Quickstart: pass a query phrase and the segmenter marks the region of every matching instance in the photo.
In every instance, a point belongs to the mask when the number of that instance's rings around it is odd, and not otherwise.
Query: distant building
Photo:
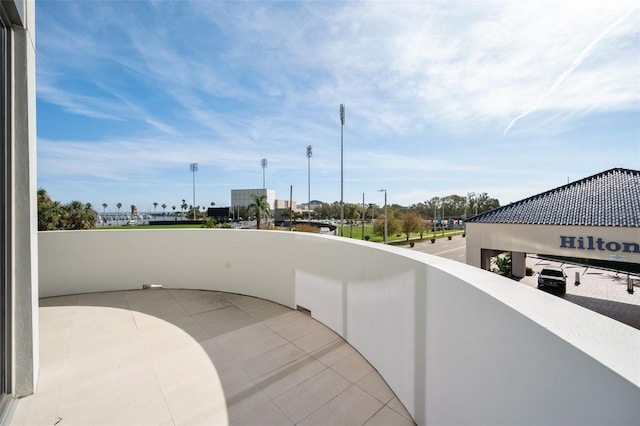
[[[299,208],[304,211],[308,210],[307,206],[310,206],[310,210],[314,210],[317,208],[321,207],[324,203],[324,202],[317,200],[313,200],[309,203],[303,203],[299,205]]]
[[[276,223],[288,221],[289,219],[289,212],[300,212],[302,211],[297,205],[296,201],[282,200],[275,200],[275,206],[273,214],[273,218]]]
[[[252,196],[256,195],[259,196],[266,196],[267,201],[272,211],[275,207],[275,190],[261,188],[259,189],[235,189],[231,190],[231,208],[234,209],[238,207],[247,207],[255,202]]]

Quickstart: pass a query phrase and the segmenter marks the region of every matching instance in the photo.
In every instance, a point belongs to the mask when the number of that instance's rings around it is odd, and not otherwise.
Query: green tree
[[[406,240],[408,241],[411,233],[420,232],[423,227],[422,219],[414,212],[407,212],[402,215],[401,220],[401,228],[402,232],[406,234]]]
[[[401,231],[401,223],[394,215],[390,214],[387,221],[387,234],[392,235],[397,233]],[[384,214],[375,219],[373,228],[374,234],[380,236],[384,236]]]
[[[43,231],[54,230],[63,230],[90,229],[95,228],[97,218],[97,214],[93,209],[90,203],[83,204],[79,201],[73,201],[69,204],[63,205],[56,201],[51,200],[46,191],[42,188],[38,190],[38,229]]]
[[[256,228],[260,230],[261,218],[264,213],[265,219],[270,218],[270,206],[267,200],[266,195],[260,195],[252,194],[253,203],[249,204],[248,209],[256,214]]]
[[[153,203],[154,209],[154,214],[156,213],[156,209],[158,205],[158,203],[156,202]]]
[[[161,207],[163,208],[163,215],[166,215],[166,207],[167,207],[166,203],[163,203]]]
[[[95,228],[97,218],[97,214],[93,209],[90,203],[83,204],[81,201],[73,201],[63,207],[67,210],[67,221],[65,229],[77,230],[86,229],[91,229]]]
[[[106,208],[108,207],[108,204],[107,203],[103,203],[102,205],[103,209],[103,214],[104,216],[106,212]]]
[[[63,229],[66,221],[65,217],[66,213],[59,202],[51,200],[45,189],[40,188],[37,193],[38,209],[38,230],[43,231]]]

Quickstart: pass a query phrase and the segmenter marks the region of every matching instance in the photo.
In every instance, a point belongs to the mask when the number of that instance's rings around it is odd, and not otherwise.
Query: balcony
[[[41,233],[39,237],[41,370],[37,395],[19,401],[14,424],[29,423],[29,413],[46,413],[43,423],[255,424],[257,418],[268,424],[410,424],[413,418],[418,424],[640,424],[640,331],[552,296],[471,267],[413,251],[326,236],[271,231],[193,230],[90,231]],[[150,284],[161,284],[163,289],[140,290]],[[311,318],[294,310],[298,306],[311,312]]]
[[[40,315],[41,374],[37,395],[24,400],[15,416],[13,424],[185,424],[338,424],[413,424],[410,416],[380,376],[363,357],[334,332],[304,314],[265,300],[234,294],[194,290],[159,290],[153,289],[84,294],[41,299]]]

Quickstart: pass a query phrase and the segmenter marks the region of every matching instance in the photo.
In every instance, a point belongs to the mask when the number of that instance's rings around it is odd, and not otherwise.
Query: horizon
[[[308,144],[314,148],[310,162],[311,200],[340,201],[340,104],[345,104],[344,147],[344,201],[382,204],[386,188],[389,204],[409,205],[452,194],[485,193],[505,205],[613,168],[640,170],[640,8],[632,1],[592,2],[420,2],[262,2],[148,1],[88,2],[71,0],[36,2],[38,158],[38,185],[58,202],[89,201],[100,214],[102,204],[136,205],[141,212],[153,212],[153,203],[179,206],[181,199],[192,205],[192,163],[199,163],[195,175],[196,205],[228,207],[231,189],[263,188],[262,159],[266,157],[265,186],[276,191],[276,199],[289,199],[289,186],[298,205],[308,202]]]

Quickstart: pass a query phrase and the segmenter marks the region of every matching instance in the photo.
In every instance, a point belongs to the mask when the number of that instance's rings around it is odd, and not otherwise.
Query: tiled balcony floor
[[[412,425],[413,421],[402,405],[379,375],[360,354],[331,330],[304,314],[264,300],[232,294],[205,291],[154,289],[74,295],[40,300],[40,354],[41,368],[37,394],[19,401],[12,425],[138,424],[171,425],[224,424],[241,425],[340,425]]]

